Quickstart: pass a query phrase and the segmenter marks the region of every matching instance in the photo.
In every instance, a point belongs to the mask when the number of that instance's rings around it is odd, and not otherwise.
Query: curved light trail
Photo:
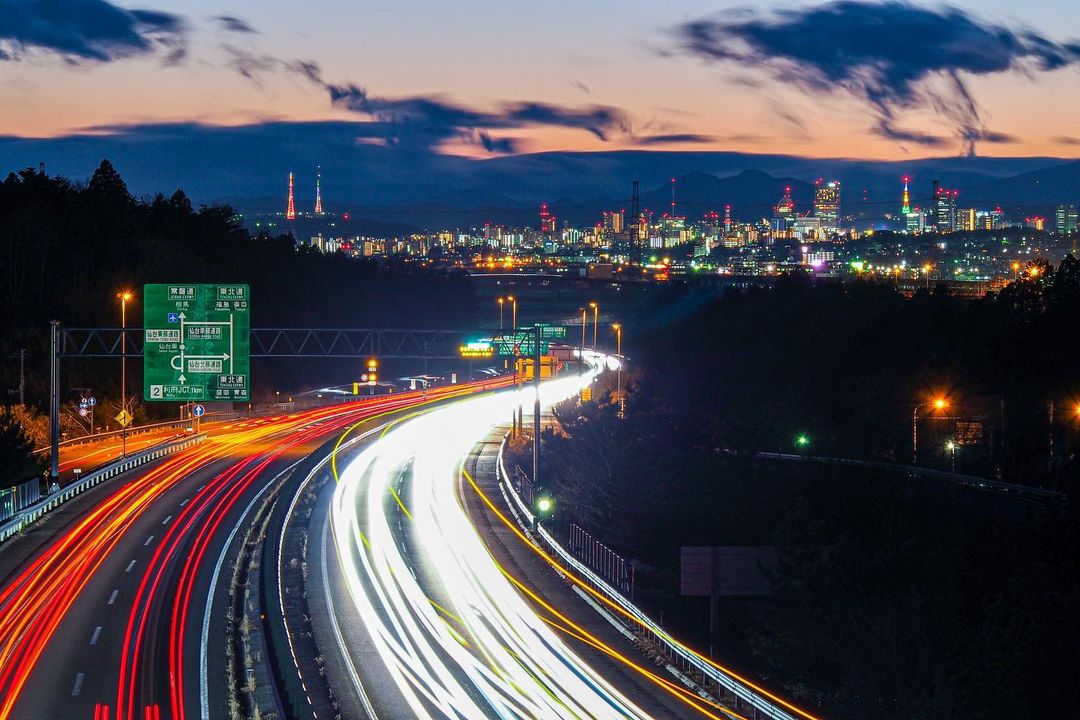
[[[334,540],[350,596],[398,690],[418,718],[583,718],[644,718],[648,715],[598,673],[561,639],[559,629],[582,636],[578,630],[542,617],[488,552],[458,498],[462,457],[520,402],[532,403],[534,390],[530,389],[458,402],[402,424],[357,457],[343,472],[333,498],[331,516]],[[577,394],[598,373],[597,364],[586,374],[545,383],[541,388],[542,404],[549,405]],[[406,474],[410,479],[403,499],[398,497],[396,484]]]
[[[169,708],[172,719],[184,718],[186,705],[183,666],[187,621],[195,581],[203,569],[207,549],[227,514],[271,462],[304,443],[337,432],[344,427],[409,407],[509,384],[509,377],[469,385],[451,386],[422,393],[404,393],[357,404],[337,405],[298,413],[225,425],[220,434],[192,449],[173,456],[110,492],[76,523],[47,544],[27,566],[0,587],[0,720],[13,717],[20,693],[40,661],[57,629],[93,575],[140,516],[185,478],[219,460],[231,458],[234,462],[198,491],[165,532],[143,574],[130,610],[119,669],[114,718],[141,718],[145,708]],[[154,695],[154,659],[144,659],[146,644],[154,645],[159,634],[166,648],[169,697],[144,705],[137,701]],[[168,597],[160,617],[150,611],[156,598]],[[93,713],[108,712],[111,706],[98,703]]]

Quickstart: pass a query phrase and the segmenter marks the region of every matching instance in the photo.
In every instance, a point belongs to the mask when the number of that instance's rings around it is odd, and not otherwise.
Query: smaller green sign
[[[541,324],[541,336],[545,339],[565,339],[567,336],[567,328],[564,326],[557,326],[546,324]]]

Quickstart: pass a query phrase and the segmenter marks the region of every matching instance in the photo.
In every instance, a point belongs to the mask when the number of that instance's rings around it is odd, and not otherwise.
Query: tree
[[[0,481],[7,485],[13,485],[42,473],[45,466],[44,459],[33,454],[34,444],[13,412],[6,408],[0,411]]]

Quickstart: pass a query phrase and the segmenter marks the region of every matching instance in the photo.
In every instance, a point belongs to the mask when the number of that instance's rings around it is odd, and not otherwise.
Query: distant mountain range
[[[789,184],[799,210],[808,210],[816,177],[842,181],[845,212],[855,209],[869,216],[898,211],[902,175],[911,175],[913,202],[925,205],[934,179],[960,191],[961,205],[1002,206],[1018,214],[1048,213],[1058,203],[1080,203],[1080,161],[1049,157],[1012,158],[968,157],[928,158],[890,162],[727,152],[666,152],[660,151],[554,152],[476,159],[358,142],[349,122],[267,123],[227,128],[178,123],[123,127],[100,133],[56,138],[31,139],[0,136],[0,168],[15,170],[44,162],[49,172],[85,180],[104,156],[111,160],[137,195],[183,189],[196,203],[228,202],[248,214],[283,211],[289,171],[296,173],[298,208],[313,206],[315,166],[321,164],[325,207],[336,213],[348,211],[353,218],[418,227],[475,226],[488,221],[510,225],[535,224],[538,204],[547,201],[558,217],[577,225],[595,223],[602,210],[629,208],[632,180],[640,180],[642,206],[662,214],[670,208],[672,176],[676,178],[677,213],[693,218],[729,203],[738,219],[765,216]]]

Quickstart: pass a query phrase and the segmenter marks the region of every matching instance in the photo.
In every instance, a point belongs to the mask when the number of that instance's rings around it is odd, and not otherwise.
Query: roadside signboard
[[[122,426],[120,427],[126,427],[131,424],[133,418],[130,413],[125,410],[121,410],[119,414],[116,415],[114,419]]]
[[[204,406],[200,404],[195,404],[192,409],[192,415],[197,418],[201,418],[205,413],[206,411]]]
[[[144,400],[149,401],[250,401],[250,286],[243,284],[171,284],[148,284],[144,286]]]
[[[494,356],[495,350],[491,342],[486,340],[470,341],[460,346],[459,353],[462,358],[475,359],[473,358],[486,359]]]

